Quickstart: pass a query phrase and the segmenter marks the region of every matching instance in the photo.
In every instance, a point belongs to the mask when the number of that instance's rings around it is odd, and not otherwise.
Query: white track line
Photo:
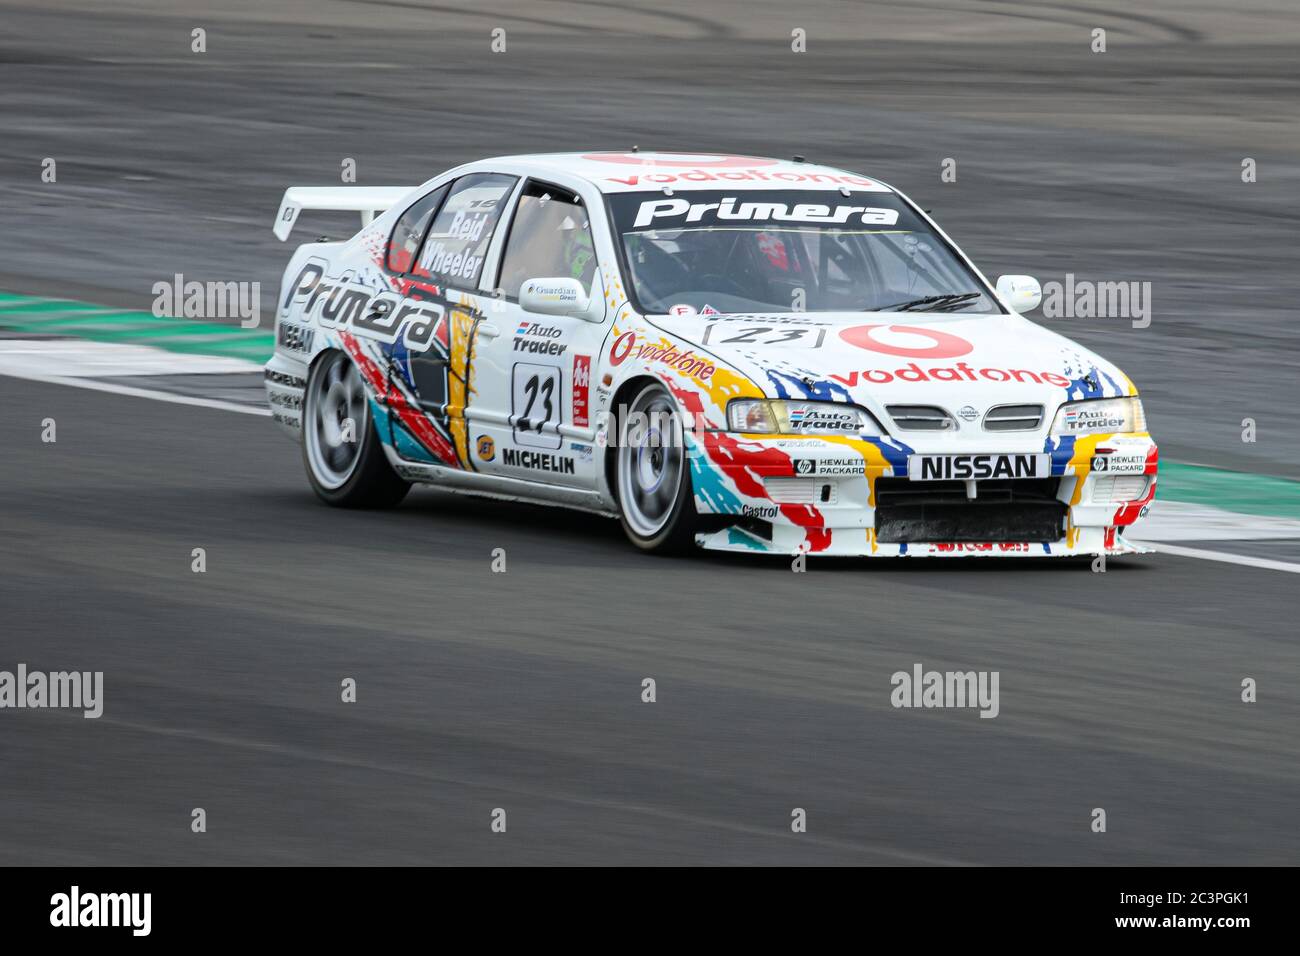
[[[1192,548],[1155,542],[1151,542],[1144,545],[1153,548],[1159,553],[1166,553],[1177,556],[1293,573],[1300,573],[1300,564],[1285,562],[1277,560],[1210,550]],[[1134,540],[1133,544],[1144,544]]]
[[[1300,539],[1300,520],[1284,517],[1255,515],[1233,512],[1203,504],[1156,499],[1150,515],[1141,519],[1125,535],[1130,538],[1160,542],[1252,541],[1274,539]]]
[[[15,370],[19,374],[76,378],[182,374],[262,373],[262,366],[246,359],[168,351],[152,346],[129,343],[111,343],[69,338],[44,340],[0,339],[0,374]]]
[[[36,374],[27,374],[6,368],[1,374],[10,377],[87,389],[184,405],[203,407],[267,417],[271,416],[271,409],[220,400],[179,394],[157,390],[115,384],[98,380]]]
[[[262,366],[248,360],[199,354],[171,352],[151,346],[128,343],[107,343],[73,338],[43,339],[0,339],[0,375],[180,404],[271,417],[268,408],[217,399],[173,393],[165,390],[114,383],[103,379],[120,376],[167,375],[199,375],[240,373],[261,374]]]

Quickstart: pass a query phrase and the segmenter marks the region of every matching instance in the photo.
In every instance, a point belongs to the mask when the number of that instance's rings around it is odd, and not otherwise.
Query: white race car
[[[1154,499],[1157,459],[1136,387],[1115,365],[1021,316],[1039,304],[1040,284],[1027,276],[1003,276],[993,286],[925,213],[900,192],[872,178],[833,168],[753,157],[634,152],[530,155],[483,160],[453,169],[417,187],[292,187],[286,191],[275,230],[285,240],[302,209],[360,210],[362,230],[348,240],[300,245],[285,271],[277,317],[277,346],[264,374],[273,418],[301,441],[308,480],[322,500],[341,506],[392,506],[417,482],[462,492],[576,508],[617,517],[637,547],[851,555],[1111,555],[1139,551],[1121,535]]]

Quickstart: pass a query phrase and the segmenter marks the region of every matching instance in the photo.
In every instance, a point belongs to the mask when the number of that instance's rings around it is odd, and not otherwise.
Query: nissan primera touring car
[[[292,187],[286,191],[274,231],[285,240],[303,209],[360,210],[363,226],[350,240],[302,244],[283,273],[275,351],[264,372],[273,419],[300,441],[308,480],[320,499],[337,506],[392,507],[417,483],[494,497],[570,507],[617,517],[635,546],[658,552],[688,547],[789,554],[1058,556],[1132,553],[1123,533],[1154,499],[1157,459],[1136,387],[1118,368],[1080,346],[1021,317],[1040,303],[1040,284],[1028,276],[1004,276],[992,285],[931,219],[902,193],[868,176],[806,163],[747,157],[634,152],[530,155],[484,160],[453,169],[417,187]]]

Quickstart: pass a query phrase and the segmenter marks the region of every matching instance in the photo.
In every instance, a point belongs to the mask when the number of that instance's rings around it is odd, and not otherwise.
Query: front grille
[[[1038,429],[1043,419],[1044,406],[1037,404],[1026,404],[1024,405],[1002,405],[989,409],[984,418],[984,429],[990,431],[1025,431]]]
[[[920,430],[939,431],[956,429],[956,422],[948,412],[938,406],[916,405],[890,405],[885,408],[898,428],[904,430]]]
[[[991,480],[977,482],[977,498],[966,498],[965,483],[957,481],[913,482],[903,478],[881,478],[876,483],[876,537],[882,543],[958,542],[1054,542],[1062,537],[1067,506],[1056,498],[1060,478]]]
[[[876,483],[876,508],[888,504],[967,502],[965,481],[913,481],[906,478],[879,478]],[[1055,501],[1061,478],[1046,478],[1030,478],[983,480],[976,482],[977,501],[1018,502]]]

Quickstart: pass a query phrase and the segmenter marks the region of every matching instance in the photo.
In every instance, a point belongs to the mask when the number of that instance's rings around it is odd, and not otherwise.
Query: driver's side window
[[[522,283],[531,278],[565,277],[578,279],[589,294],[597,265],[593,240],[586,208],[577,195],[566,189],[531,180],[522,190],[511,226],[499,276],[498,287],[507,299],[516,302]]]

